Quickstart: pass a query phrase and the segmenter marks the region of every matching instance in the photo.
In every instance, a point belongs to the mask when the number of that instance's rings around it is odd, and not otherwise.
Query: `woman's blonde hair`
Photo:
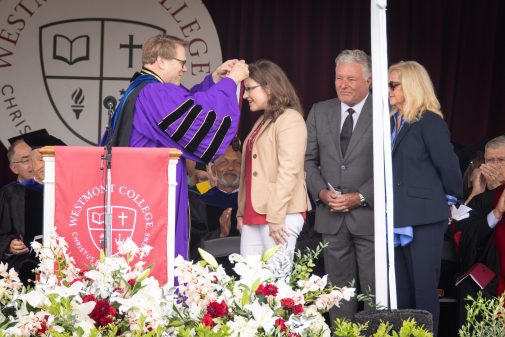
[[[404,101],[403,117],[407,123],[412,123],[418,121],[422,116],[425,111],[431,111],[443,118],[439,102],[435,94],[433,84],[426,70],[422,65],[415,61],[402,61],[389,67],[389,74],[397,71],[403,92],[405,103]],[[394,113],[398,110],[394,107],[392,113]]]

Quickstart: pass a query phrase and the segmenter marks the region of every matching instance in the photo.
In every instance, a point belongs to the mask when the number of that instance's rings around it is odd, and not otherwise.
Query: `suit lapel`
[[[400,130],[399,134],[396,137],[392,151],[393,155],[401,140],[403,139],[410,129],[411,125],[408,123],[404,123],[404,124]]]
[[[333,105],[329,108],[328,115],[327,126],[332,130],[336,130],[336,132],[331,132],[334,136],[334,140],[335,150],[340,160],[344,159],[341,152],[340,139],[341,115],[341,104],[338,99],[333,101]]]
[[[373,117],[372,110],[372,96],[373,95],[369,94],[361,111],[356,125],[353,131],[346,153],[347,155],[352,152],[354,147],[356,147],[359,142],[361,138],[370,127],[372,127],[372,122]],[[339,143],[339,152],[340,150],[340,141]]]

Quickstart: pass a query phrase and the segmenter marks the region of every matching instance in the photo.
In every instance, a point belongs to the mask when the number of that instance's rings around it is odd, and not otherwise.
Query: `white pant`
[[[268,225],[252,225],[244,224],[242,228],[240,248],[240,253],[242,256],[261,255],[267,250],[277,245],[269,235],[269,230]],[[300,213],[291,213],[286,215],[285,222],[289,236],[287,243],[283,246],[294,253],[297,239],[299,234],[303,228],[304,220]]]

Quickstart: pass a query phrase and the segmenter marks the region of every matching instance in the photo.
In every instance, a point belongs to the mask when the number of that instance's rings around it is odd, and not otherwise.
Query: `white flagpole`
[[[374,174],[374,210],[375,232],[375,264],[376,286],[376,304],[393,309],[397,309],[396,292],[396,285],[394,263],[393,230],[393,201],[390,127],[387,83],[388,79],[387,41],[386,24],[386,16],[387,0],[371,0],[371,38],[373,85],[373,118]]]

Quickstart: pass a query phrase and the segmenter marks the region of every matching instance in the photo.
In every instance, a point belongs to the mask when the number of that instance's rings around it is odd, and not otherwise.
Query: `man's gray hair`
[[[362,65],[364,72],[364,76],[367,78],[372,76],[372,67],[371,60],[370,56],[363,51],[358,49],[354,50],[344,50],[338,54],[335,60],[336,67],[341,63],[358,63]]]
[[[17,140],[11,144],[10,145],[7,151],[7,157],[10,164],[11,162],[12,164],[15,153],[15,148],[20,144],[26,142],[22,139],[19,139]]]
[[[496,149],[501,147],[505,147],[505,135],[502,135],[492,139],[486,143],[485,147],[486,151],[488,148],[492,149]]]

